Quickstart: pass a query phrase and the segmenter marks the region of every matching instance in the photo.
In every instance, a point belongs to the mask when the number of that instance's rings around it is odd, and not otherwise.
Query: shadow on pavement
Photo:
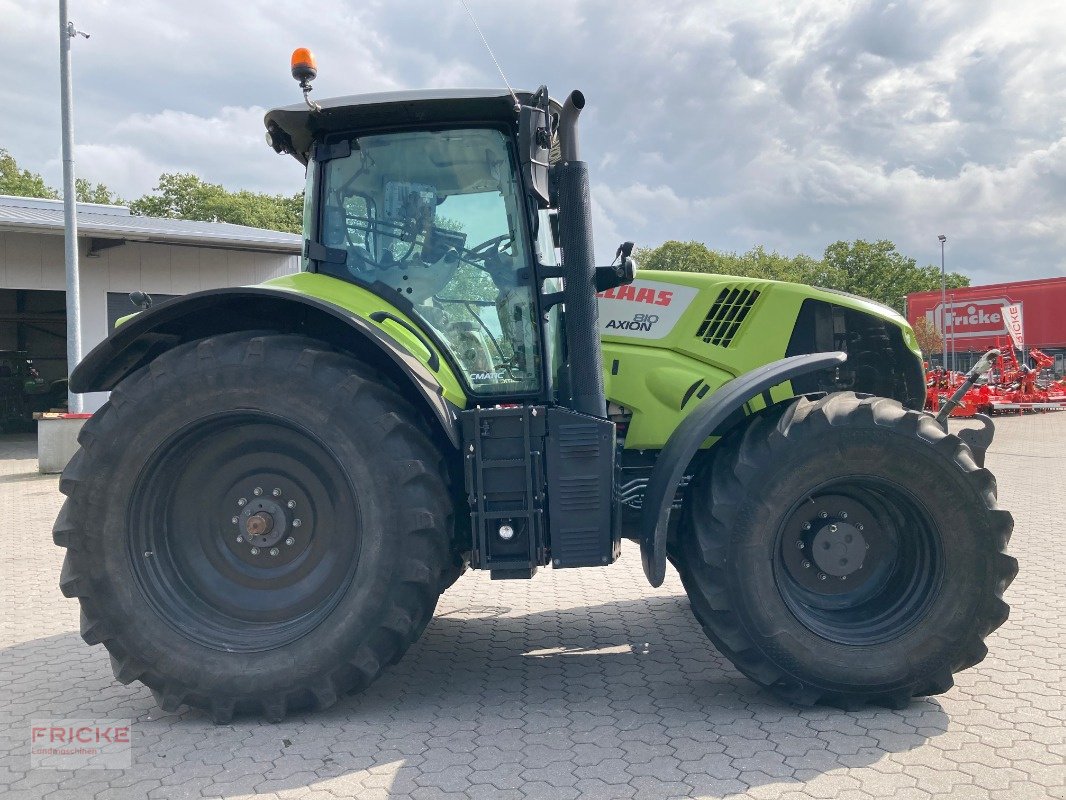
[[[433,620],[422,639],[365,694],[345,698],[332,709],[272,725],[249,719],[217,727],[198,711],[163,714],[142,685],[121,686],[113,679],[104,648],[88,648],[74,632],[25,642],[0,651],[0,728],[7,731],[0,749],[0,771],[24,772],[28,766],[26,732],[32,719],[105,717],[134,719],[134,769],[128,773],[68,772],[64,789],[111,775],[116,780],[160,781],[159,786],[181,783],[182,795],[224,796],[310,787],[405,796],[422,786],[427,794],[486,792],[498,797],[519,788],[532,797],[586,782],[616,786],[611,796],[720,795],[771,783],[808,781],[827,771],[870,765],[888,754],[917,748],[947,731],[949,719],[934,699],[921,700],[900,711],[872,708],[849,712],[826,708],[804,709],[784,705],[743,678],[706,642],[683,598],[661,596],[520,615],[505,606],[480,605],[448,610]]]

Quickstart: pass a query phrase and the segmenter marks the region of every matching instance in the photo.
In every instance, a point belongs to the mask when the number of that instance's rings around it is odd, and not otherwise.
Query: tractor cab
[[[345,254],[343,262],[326,260],[319,271],[403,297],[404,307],[444,342],[467,383],[477,393],[525,394],[540,389],[540,377],[534,283],[521,189],[504,133],[490,128],[460,128],[356,136],[346,140],[348,154],[323,164],[319,240],[325,248]]]
[[[547,148],[526,142],[521,132],[526,117],[538,117],[528,124],[549,131],[549,103],[546,91],[516,95],[525,105],[516,112],[514,96],[502,90],[440,90],[362,95],[278,109],[267,114],[268,142],[279,152],[288,152],[307,165],[304,269],[360,285],[402,311],[438,346],[470,396],[509,400],[548,399],[556,382],[553,348],[558,321],[542,301],[537,279],[557,269],[546,192]]]

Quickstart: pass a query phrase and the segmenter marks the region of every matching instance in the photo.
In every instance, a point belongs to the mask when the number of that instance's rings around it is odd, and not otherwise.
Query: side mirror
[[[632,283],[636,276],[637,265],[633,257],[625,256],[620,263],[605,267],[596,267],[596,291],[600,292],[626,284]]]
[[[530,99],[529,103],[521,106],[519,118],[519,149],[524,179],[527,187],[536,197],[541,206],[547,206],[549,202],[549,191],[548,178],[551,137],[548,94],[546,86],[541,86]]]
[[[133,291],[129,296],[131,303],[139,307],[143,310],[148,310],[153,305],[153,300],[149,294],[141,291]]]

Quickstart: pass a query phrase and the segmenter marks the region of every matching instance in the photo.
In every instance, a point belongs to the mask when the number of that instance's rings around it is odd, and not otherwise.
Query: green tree
[[[153,194],[147,194],[129,204],[133,214],[193,220],[223,222],[296,233],[301,230],[303,193],[289,195],[258,193],[245,190],[231,191],[218,184],[207,183],[197,176],[189,173],[162,174]]]
[[[857,240],[853,242],[838,241],[828,246],[821,260],[805,255],[788,256],[757,246],[742,254],[713,250],[702,243],[669,241],[655,248],[643,248],[637,251],[637,261],[642,268],[723,274],[762,279],[780,280],[845,291],[881,302],[903,313],[906,294],[940,288],[940,270],[932,265],[918,266],[915,260],[899,253],[891,240],[871,242]],[[946,275],[949,288],[969,286],[969,278],[955,272]]]
[[[805,255],[788,256],[757,246],[743,254],[714,250],[699,242],[668,241],[656,248],[642,248],[637,251],[636,258],[640,268],[733,275],[752,278],[780,280],[824,285],[826,281],[824,265],[818,260]]]
[[[20,169],[15,159],[7,150],[0,148],[0,194],[25,197],[52,199],[58,199],[60,194],[46,184],[42,176],[25,169]]]
[[[116,193],[111,191],[106,185],[99,183],[93,185],[89,180],[82,178],[75,178],[76,198],[78,202],[93,203],[112,205],[123,205],[124,201]]]
[[[638,248],[635,257],[640,267],[645,269],[690,272],[715,272],[724,254],[711,250],[703,243],[694,241],[684,242],[670,240],[655,248]]]
[[[931,290],[940,286],[940,273],[933,265],[919,267],[914,259],[901,255],[890,240],[866,241],[857,239],[855,242],[837,241],[827,247],[823,259],[829,281],[828,286],[882,302],[903,314],[906,294]],[[969,277],[953,272],[947,276],[948,287],[956,288],[969,285]]]

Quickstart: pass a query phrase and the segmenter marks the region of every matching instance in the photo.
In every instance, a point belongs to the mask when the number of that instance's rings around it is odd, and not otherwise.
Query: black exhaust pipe
[[[565,327],[571,391],[570,405],[575,411],[602,418],[606,418],[606,403],[603,386],[601,345],[599,336],[595,273],[595,266],[588,169],[587,164],[578,159],[577,121],[585,102],[584,95],[575,89],[567,98],[560,112],[557,131],[559,141],[560,159],[553,167],[564,281]]]

